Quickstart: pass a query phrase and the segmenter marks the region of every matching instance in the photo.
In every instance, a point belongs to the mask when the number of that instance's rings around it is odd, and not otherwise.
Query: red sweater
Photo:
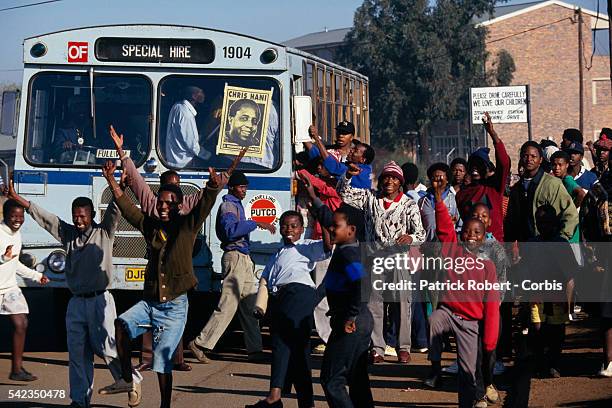
[[[474,259],[472,268],[468,270],[467,266],[462,274],[449,269],[446,278],[451,282],[463,282],[466,290],[454,291],[450,290],[443,293],[440,302],[450,309],[453,313],[467,320],[484,320],[484,326],[483,342],[486,351],[492,351],[496,347],[499,331],[499,290],[468,290],[468,281],[497,283],[495,265],[489,260],[481,260],[481,266],[476,261],[476,257],[458,242],[454,224],[444,203],[438,201],[435,206],[436,230],[439,240],[443,243],[442,252],[442,256],[456,259],[461,258],[465,259],[470,258]]]
[[[456,202],[462,219],[469,219],[472,205],[478,202],[483,202],[489,206],[490,210],[491,225],[488,230],[500,242],[504,242],[503,221],[503,195],[510,171],[510,159],[507,153],[503,142],[500,141],[494,145],[495,149],[496,167],[495,174],[488,178],[477,183],[472,183],[462,188],[456,195]]]
[[[336,190],[335,186],[327,183],[319,178],[314,176],[305,169],[302,169],[297,172],[303,177],[307,177],[317,193],[318,198],[333,212],[342,204],[342,201]],[[322,230],[318,221],[315,221],[312,234],[311,239],[322,239]]]

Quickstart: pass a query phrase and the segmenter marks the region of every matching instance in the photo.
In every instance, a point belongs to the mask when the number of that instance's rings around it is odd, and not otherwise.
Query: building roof
[[[486,26],[490,25],[502,20],[509,18],[544,7],[551,5],[555,5],[571,9],[578,9],[578,6],[555,0],[541,0],[530,2],[517,4],[496,6],[492,14],[488,13],[480,17],[476,18],[476,23]],[[320,46],[330,46],[342,43],[347,33],[350,31],[351,27],[342,28],[312,33],[284,41],[283,44],[290,47],[305,49]],[[604,29],[608,28],[608,16],[600,12],[597,24],[597,29]],[[597,17],[597,13],[591,10],[582,8],[585,14]],[[594,19],[592,25],[596,24]]]
[[[284,45],[295,48],[314,47],[320,45],[330,45],[342,43],[347,33],[350,31],[351,27],[342,28],[329,30],[325,30],[320,32],[311,33],[282,42]]]
[[[571,4],[556,0],[548,0],[546,1],[542,1],[495,7],[493,15],[488,18],[484,18],[478,23],[486,26],[491,25],[497,22],[539,9],[551,5],[555,5],[573,10],[581,8],[583,13],[594,17],[600,17],[597,22],[594,18],[591,22],[591,28],[594,29],[596,23],[598,29],[603,29],[608,28],[608,15],[600,12],[598,16],[597,12]]]
[[[493,13],[487,13],[479,17],[474,18],[478,24],[488,22],[509,14],[523,12],[524,10],[537,5],[542,5],[540,4],[548,2],[545,0],[541,0],[539,1],[535,1],[523,3],[507,5],[501,5],[495,6]]]

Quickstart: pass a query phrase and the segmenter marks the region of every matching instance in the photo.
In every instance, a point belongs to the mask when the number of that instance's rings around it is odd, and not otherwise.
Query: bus
[[[249,191],[243,202],[247,218],[275,223],[283,211],[296,208],[293,157],[302,146],[298,134],[307,131],[295,126],[308,110],[326,141],[332,142],[334,124],[345,119],[356,124],[356,138],[369,143],[368,79],[363,75],[301,51],[249,36],[212,29],[185,26],[137,24],[89,27],[49,33],[23,40],[24,74],[16,124],[17,141],[13,178],[17,192],[67,221],[71,221],[70,202],[78,196],[90,197],[96,209],[96,221],[100,222],[113,196],[101,174],[102,163],[117,157],[108,130],[110,123],[124,136],[124,148],[154,192],[159,188],[159,175],[169,169],[177,170],[181,178],[181,188],[185,194],[195,193],[206,184],[209,166],[222,170],[227,168],[237,151],[232,141],[231,105],[242,98],[255,101],[260,109],[254,123],[253,144],[238,167],[249,177]],[[121,218],[116,234],[113,251],[114,271],[110,289],[142,289],[146,261],[146,245],[140,233]],[[23,245],[22,262],[50,277],[50,287],[65,288],[66,255],[60,244],[30,219],[22,228]],[[183,164],[173,161],[170,141],[167,133],[169,116],[173,106],[185,99],[185,91],[200,89],[204,95],[195,112],[201,154]],[[192,256],[199,291],[218,291],[220,286],[220,262],[222,251],[215,233],[215,215],[220,202],[219,198],[195,243]],[[279,246],[279,236],[257,229],[251,235],[251,254],[258,270],[263,269],[267,259]],[[309,101],[307,109],[296,109],[298,98]]]

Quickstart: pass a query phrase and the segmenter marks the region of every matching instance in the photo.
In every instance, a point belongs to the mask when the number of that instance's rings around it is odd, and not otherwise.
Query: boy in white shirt
[[[13,334],[12,361],[11,373],[8,378],[15,381],[33,381],[38,378],[25,370],[22,365],[24,347],[28,321],[26,316],[29,312],[28,305],[17,283],[16,275],[26,278],[44,285],[50,281],[42,274],[30,269],[21,263],[18,258],[22,246],[21,235],[19,231],[24,221],[24,209],[15,200],[7,200],[3,206],[4,219],[0,226],[0,253],[4,254],[0,258],[0,315],[8,315],[14,327]]]

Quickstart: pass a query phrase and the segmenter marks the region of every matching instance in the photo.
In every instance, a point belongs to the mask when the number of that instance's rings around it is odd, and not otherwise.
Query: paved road
[[[173,406],[189,408],[202,407],[242,407],[246,404],[253,403],[264,396],[268,386],[269,365],[248,363],[240,353],[225,352],[216,357],[221,359],[207,365],[193,364],[193,372],[176,372],[174,378]],[[427,373],[428,367],[424,355],[415,355],[413,364],[404,367],[391,362],[371,367],[371,380],[377,407],[402,407],[407,406],[449,407],[456,406],[455,380],[448,378],[441,391],[422,390],[420,380]],[[587,351],[583,349],[578,352],[572,350],[567,353],[564,366],[570,376],[559,379],[534,380],[530,406],[593,406],[612,407],[612,380],[595,378],[577,369],[577,365],[590,368],[591,364],[583,364],[586,360],[592,363],[594,350]],[[68,376],[67,353],[48,352],[27,353],[26,367],[40,377],[39,381],[30,384],[16,383],[6,379],[10,368],[10,354],[0,353],[0,407],[56,407],[65,406],[70,402],[68,398],[51,398],[39,399],[27,398],[28,390],[62,390],[68,394],[67,380]],[[156,378],[153,372],[145,372],[145,377],[142,407],[156,407],[160,403]],[[127,407],[124,395],[100,396],[95,394],[92,401],[96,407]],[[97,360],[95,375],[96,389],[109,383],[112,378],[101,362]],[[321,387],[318,383],[320,360],[317,356],[315,360],[315,379],[316,407],[326,407]],[[9,399],[9,390],[19,390],[27,395],[25,399]],[[297,407],[295,398],[285,398],[285,407]],[[449,363],[452,355],[446,356]]]
[[[26,291],[31,312],[26,351],[25,368],[39,376],[38,382],[24,384],[8,380],[10,365],[8,320],[0,318],[0,408],[58,407],[68,405],[68,360],[64,345],[51,333],[62,331],[53,325],[62,325],[64,307],[58,299],[49,297],[49,291],[42,290]],[[192,372],[176,372],[174,378],[173,406],[189,408],[208,407],[243,407],[262,398],[268,389],[269,365],[248,363],[240,349],[242,345],[242,335],[235,333],[223,337],[220,351],[212,365],[193,364]],[[612,380],[592,377],[600,365],[601,345],[597,333],[596,320],[585,320],[568,327],[567,341],[560,368],[565,377],[558,379],[539,379],[532,382],[530,406],[601,407],[612,407]],[[447,378],[440,391],[423,390],[421,383],[429,371],[429,365],[423,354],[413,354],[413,362],[407,366],[395,364],[390,357],[387,363],[369,367],[376,407],[454,407],[457,400],[455,378]],[[160,406],[156,375],[151,372],[145,372],[143,408]],[[122,395],[102,396],[94,395],[92,402],[97,407],[125,407],[128,399]],[[321,360],[317,355],[314,360],[314,370],[316,407],[327,406],[318,380]],[[96,360],[95,390],[110,383],[111,376],[100,360]],[[38,399],[28,398],[28,393],[36,390],[57,390],[56,395],[63,391],[66,397]],[[191,338],[203,324],[201,320],[188,329],[187,338]],[[501,388],[507,387],[509,379],[506,375],[496,379]],[[202,314],[205,307],[194,302],[189,309]],[[284,398],[285,407],[297,407],[295,398]],[[20,392],[24,399],[8,399],[11,390]],[[450,364],[455,355],[445,354],[443,364]],[[264,345],[270,344],[268,337],[264,336]],[[194,363],[188,356],[187,361]]]

